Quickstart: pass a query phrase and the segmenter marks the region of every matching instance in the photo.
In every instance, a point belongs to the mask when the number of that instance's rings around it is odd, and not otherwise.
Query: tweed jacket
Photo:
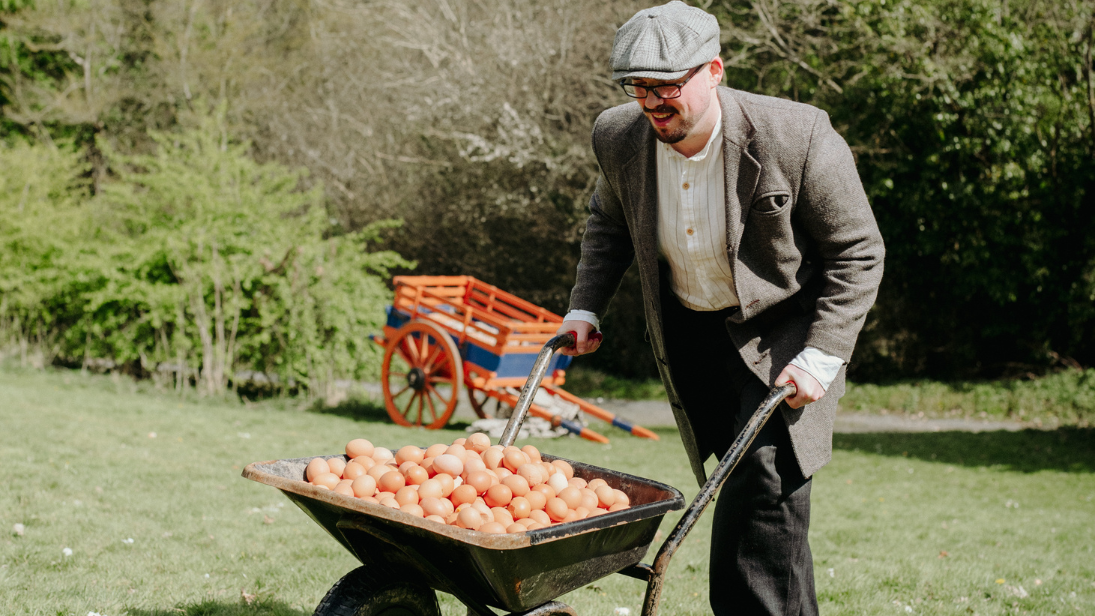
[[[727,226],[726,246],[740,308],[727,322],[728,333],[748,367],[770,387],[787,364],[808,345],[848,361],[869,308],[873,305],[883,270],[884,245],[847,144],[832,127],[826,113],[809,105],[718,87],[722,116]],[[636,260],[642,285],[649,339],[693,470],[701,485],[706,479],[704,462],[713,452],[700,450],[667,361],[660,314],[665,272],[659,262],[657,243],[657,185],[655,135],[639,104],[633,102],[604,111],[595,123],[591,142],[601,170],[592,198],[570,309],[604,314],[627,268]],[[831,459],[833,422],[838,400],[844,394],[844,367],[823,398],[798,410],[781,405],[799,467],[808,478]]]

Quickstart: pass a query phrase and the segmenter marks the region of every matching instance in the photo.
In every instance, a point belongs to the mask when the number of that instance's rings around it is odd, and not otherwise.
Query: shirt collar
[[[695,162],[700,162],[706,159],[706,157],[712,154],[717,154],[719,148],[715,144],[721,144],[722,124],[722,114],[720,113],[717,117],[711,134],[708,141],[703,149],[694,156],[687,158],[688,161]],[[674,155],[681,158],[685,157],[670,146],[662,141],[661,145],[671,156]]]

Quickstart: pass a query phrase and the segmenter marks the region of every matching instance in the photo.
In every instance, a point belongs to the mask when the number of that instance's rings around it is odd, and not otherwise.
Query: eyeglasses
[[[633,98],[642,99],[647,98],[649,92],[653,92],[659,99],[674,99],[680,97],[683,86],[707,64],[703,64],[693,69],[685,76],[684,80],[678,83],[661,84],[652,86],[646,86],[629,83],[622,83],[620,84],[626,95]]]

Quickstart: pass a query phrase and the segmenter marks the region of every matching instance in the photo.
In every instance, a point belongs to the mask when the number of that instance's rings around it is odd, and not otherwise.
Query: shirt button
[[[686,183],[683,183],[682,187],[684,190],[688,190],[690,188],[690,184],[688,182],[684,182]]]
[[[688,228],[685,232],[689,235],[693,235],[694,231],[692,228]]]

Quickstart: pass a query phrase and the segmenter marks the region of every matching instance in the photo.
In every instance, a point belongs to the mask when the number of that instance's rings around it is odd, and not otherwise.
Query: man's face
[[[674,144],[685,139],[708,110],[711,104],[711,71],[708,65],[704,65],[681,89],[681,94],[679,98],[662,99],[649,89],[646,98],[639,101],[659,140],[668,144]],[[651,87],[663,84],[679,82],[639,78],[632,81],[636,85]]]

